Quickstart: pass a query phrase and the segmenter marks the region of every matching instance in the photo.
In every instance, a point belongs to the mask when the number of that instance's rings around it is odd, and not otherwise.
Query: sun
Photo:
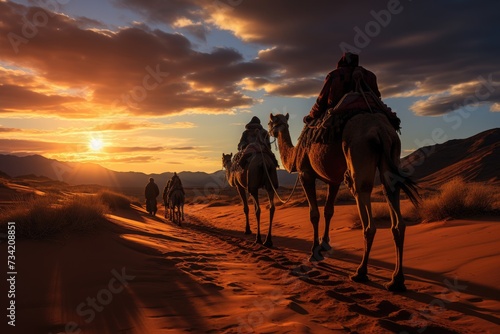
[[[95,151],[99,151],[103,148],[104,144],[102,140],[103,139],[96,138],[92,138],[89,143],[89,146],[91,150]]]

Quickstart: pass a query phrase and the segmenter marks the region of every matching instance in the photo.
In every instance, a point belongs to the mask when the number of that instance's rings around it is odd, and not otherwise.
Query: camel
[[[390,211],[392,233],[394,238],[396,253],[396,265],[390,282],[385,287],[391,291],[405,291],[403,268],[403,249],[406,225],[401,216],[399,195],[401,188],[416,206],[418,202],[418,193],[415,184],[399,171],[401,144],[397,132],[383,113],[358,113],[347,121],[340,138],[329,144],[311,143],[307,148],[302,145],[293,146],[288,125],[289,115],[270,113],[269,133],[277,139],[282,163],[285,169],[290,172],[297,170],[309,203],[310,219],[314,233],[311,261],[320,261],[324,259],[322,252],[331,250],[329,233],[330,223],[334,213],[334,201],[340,186],[344,179],[355,198],[363,227],[364,245],[364,252],[362,260],[355,274],[350,277],[354,282],[364,282],[368,280],[367,266],[370,252],[376,231],[376,227],[372,219],[370,198],[373,187],[376,170],[378,168]],[[316,195],[315,182],[317,178],[327,184],[328,191],[324,209],[325,228],[321,242],[318,236],[318,225],[320,217]]]
[[[274,193],[273,186],[276,190],[278,186],[277,170],[274,163],[271,158],[267,154],[259,153],[255,153],[250,159],[245,168],[232,168],[232,153],[230,154],[222,154],[222,162],[223,166],[226,170],[226,177],[230,186],[236,187],[243,204],[243,208],[245,215],[246,223],[245,234],[251,234],[249,222],[249,209],[247,199],[246,190],[251,195],[253,199],[257,224],[257,231],[255,243],[262,244],[260,225],[260,215],[261,211],[259,203],[258,194],[259,187],[266,190],[270,205],[270,210],[269,229],[263,246],[273,247],[272,236],[272,223],[275,210],[274,199]]]
[[[169,197],[168,195],[170,191],[172,181],[169,179],[167,182],[163,192],[162,198],[163,198],[165,209],[165,213],[164,218],[168,218],[169,214],[170,207],[168,206],[170,205],[169,201]]]
[[[182,221],[184,220],[184,211],[185,193],[183,188],[182,183],[178,175],[174,171],[174,175],[172,177],[167,183],[168,188],[165,189],[164,193],[164,197],[166,197],[168,202],[168,206],[170,214],[170,220],[176,223],[180,226]]]
[[[184,221],[184,208],[185,196],[182,188],[173,188],[169,196],[170,218],[173,222],[181,226],[181,220]]]

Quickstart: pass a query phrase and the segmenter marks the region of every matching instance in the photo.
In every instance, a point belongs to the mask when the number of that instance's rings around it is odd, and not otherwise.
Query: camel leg
[[[321,244],[321,251],[327,251],[331,250],[329,233],[330,229],[330,223],[334,213],[334,202],[339,189],[340,184],[328,184],[328,190],[324,210],[325,223],[325,227],[323,236]]]
[[[365,192],[356,195],[356,199],[358,210],[362,224],[363,229],[364,245],[364,252],[361,264],[359,266],[355,274],[350,277],[352,281],[359,282],[363,282],[368,281],[367,271],[367,267],[370,253],[373,242],[376,232],[376,226],[373,224],[371,210],[370,193]]]
[[[253,199],[254,203],[255,212],[257,223],[257,231],[255,243],[260,244],[262,244],[261,234],[260,225],[260,217],[261,211],[259,202],[258,197],[258,189],[249,189],[249,193],[250,193]]]
[[[243,208],[245,216],[246,223],[245,228],[245,234],[247,234],[247,235],[252,233],[250,228],[249,219],[249,211],[248,202],[245,190],[242,186],[238,185],[237,188],[238,192],[243,204]]]
[[[346,160],[348,167],[345,176],[345,180],[349,186],[356,200],[358,211],[362,225],[364,241],[364,252],[362,260],[355,274],[350,277],[354,282],[364,282],[368,280],[367,271],[368,262],[371,249],[376,232],[376,227],[372,220],[371,203],[371,194],[373,187],[375,173],[377,166],[378,157],[373,146],[368,141],[369,147],[364,143],[355,147],[350,147],[345,151]],[[371,156],[365,152],[374,152]]]
[[[272,237],[272,224],[275,210],[274,199],[274,191],[271,187],[271,189],[267,189],[267,194],[269,199],[270,207],[269,229],[268,232],[266,239],[264,243],[264,246],[268,247],[272,247],[273,246]]]
[[[406,225],[402,217],[400,210],[400,199],[399,194],[400,190],[399,187],[395,187],[388,184],[383,180],[384,188],[389,206],[391,221],[391,230],[394,239],[396,258],[396,263],[391,282],[385,285],[389,291],[393,291],[402,292],[406,291],[405,280],[403,270],[403,253]],[[380,173],[384,175],[386,174]]]
[[[315,183],[315,178],[303,172],[299,175],[309,204],[310,221],[312,225],[313,229],[313,245],[311,251],[312,253],[310,259],[308,259],[312,262],[324,260],[324,257],[321,253],[321,249],[319,241],[318,225],[320,216],[317,201]]]
[[[181,226],[181,204],[179,204],[178,207],[178,225]]]

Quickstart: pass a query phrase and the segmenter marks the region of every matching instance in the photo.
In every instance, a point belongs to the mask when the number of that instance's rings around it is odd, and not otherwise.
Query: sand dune
[[[352,283],[348,278],[360,261],[362,245],[361,231],[351,229],[353,206],[338,206],[331,234],[333,250],[324,262],[316,264],[308,262],[311,234],[307,208],[279,208],[276,213],[273,250],[254,244],[254,235],[244,236],[242,206],[209,207],[205,205],[186,206],[187,218],[181,228],[158,217],[150,217],[139,207],[109,215],[109,224],[94,234],[40,241],[18,241],[18,319],[16,329],[2,333],[76,333],[80,328],[82,333],[283,333],[496,333],[500,327],[499,272],[499,221],[449,221],[445,223],[421,224],[408,227],[405,255],[408,292],[403,294],[388,293],[381,285],[389,279],[393,268],[393,252],[392,239],[387,229],[380,229],[376,237],[370,269],[371,282],[364,284]],[[266,220],[267,210],[263,210],[263,231],[267,231]]]

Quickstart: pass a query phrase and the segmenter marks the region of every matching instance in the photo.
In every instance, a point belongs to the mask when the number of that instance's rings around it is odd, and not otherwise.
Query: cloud
[[[449,112],[455,111],[463,108],[468,111],[475,111],[481,104],[492,104],[489,110],[496,111],[497,103],[491,103],[491,101],[500,101],[500,71],[484,77],[480,76],[475,80],[454,85],[450,85],[449,89],[442,93],[428,96],[426,99],[418,100],[410,106],[411,110],[418,115],[425,116],[436,116],[445,114]]]
[[[497,37],[496,14],[500,9],[500,3],[485,0],[475,1],[444,1],[430,5],[424,2],[390,0],[382,2],[362,1],[341,3],[325,0],[307,3],[279,0],[271,2],[262,0],[229,2],[198,1],[192,0],[185,6],[177,0],[164,6],[161,1],[144,2],[137,0],[121,0],[127,6],[142,10],[144,14],[170,24],[181,17],[197,22],[203,20],[217,29],[228,30],[243,41],[263,46],[256,62],[274,66],[276,71],[266,76],[259,75],[247,76],[245,87],[263,89],[272,95],[295,96],[307,96],[314,92],[313,86],[314,80],[322,80],[328,72],[334,68],[342,52],[348,48],[360,53],[362,65],[377,73],[380,87],[383,97],[410,96],[420,96],[426,98],[412,108],[418,115],[437,115],[445,112],[461,101],[459,96],[451,92],[456,84],[473,82],[479,76],[487,76],[496,70],[500,51],[500,41]],[[498,94],[493,94],[481,103],[493,103],[491,110],[496,110],[500,101]]]
[[[480,76],[487,77],[496,71],[500,48],[495,23],[500,4],[488,0],[454,2],[445,1],[431,5],[432,9],[424,2],[391,0],[382,2],[364,1],[340,3],[324,0],[307,3],[278,0],[272,2],[261,0],[239,1],[187,0],[162,1],[116,0],[115,4],[140,14],[150,23],[157,27],[166,24],[180,33],[172,33],[150,28],[143,23],[112,30],[95,20],[52,13],[37,7],[29,7],[9,2],[0,2],[0,49],[0,67],[6,72],[6,64],[15,64],[19,73],[0,78],[3,89],[15,92],[16,99],[0,100],[0,110],[12,112],[35,112],[32,101],[38,101],[38,114],[55,114],[65,117],[91,117],[115,113],[134,115],[160,116],[184,113],[228,113],[250,108],[260,101],[246,94],[245,90],[262,90],[269,95],[280,96],[309,97],[317,95],[326,74],[334,68],[344,49],[351,48],[360,53],[362,65],[376,73],[383,97],[422,97],[412,108],[418,115],[438,115],[446,112],[463,98],[453,90],[459,85],[474,82]],[[217,29],[228,31],[241,40],[262,50],[250,61],[234,48],[222,47],[203,53],[182,32],[202,42]],[[30,34],[22,24],[24,16],[29,19],[42,10],[48,21]],[[480,102],[492,105],[491,110],[497,110],[500,96],[495,92]]]
[[[197,147],[187,146],[185,147],[175,147],[169,148],[170,150],[179,151],[187,151],[196,150],[199,148]]]
[[[133,131],[137,130],[158,129],[186,129],[198,127],[195,123],[184,121],[169,123],[150,122],[144,121],[138,121],[134,122],[130,121],[113,121],[115,122],[104,123],[96,125],[88,129],[88,128],[78,130],[74,129],[74,131],[85,132],[120,131]]]
[[[0,86],[0,95],[2,98],[0,102],[0,112],[5,112],[23,110],[42,110],[49,113],[59,109],[65,109],[63,104],[72,103],[76,101],[80,101],[81,99],[77,97],[73,97],[57,95],[52,95],[40,93],[34,91],[20,86],[4,84]]]
[[[87,162],[92,162],[92,161],[100,164],[103,163],[147,163],[154,162],[160,159],[156,158],[158,157],[148,156],[141,156],[133,155],[135,156],[128,157],[124,157],[116,158],[112,157],[103,159],[101,158],[91,160],[87,160]]]
[[[121,146],[105,146],[102,151],[105,153],[115,154],[116,153],[125,153],[146,152],[161,152],[166,150],[166,148],[165,147],[157,146],[150,146],[152,147],[144,146],[135,146],[131,147]]]
[[[257,102],[245,94],[236,85],[244,76],[251,75],[254,71],[264,76],[273,70],[272,66],[245,61],[237,50],[219,47],[210,52],[200,52],[195,50],[189,39],[177,33],[170,33],[141,26],[126,27],[113,31],[97,27],[87,28],[93,21],[44,11],[40,8],[23,6],[7,2],[0,2],[0,35],[8,38],[0,38],[0,48],[4,50],[0,56],[0,66],[3,72],[8,72],[8,66],[15,65],[25,82],[16,82],[13,77],[0,79],[0,83],[5,93],[15,93],[10,100],[0,100],[0,110],[15,112],[20,110],[58,115],[64,117],[92,117],[119,112],[137,115],[161,116],[185,112],[210,113],[231,113],[237,108],[246,108]],[[29,34],[23,24],[23,17],[32,18],[42,12],[48,21]],[[38,80],[43,87],[33,86]],[[229,72],[225,65],[233,66]]]
[[[20,132],[24,131],[22,129],[14,128],[9,128],[1,126],[0,127],[0,133],[9,133],[16,132]]]
[[[41,154],[52,153],[57,153],[62,151],[75,152],[81,152],[83,147],[85,147],[80,144],[76,143],[66,143],[46,141],[35,140],[13,139],[0,139],[0,147],[7,148],[9,153],[17,153],[21,152],[34,154],[33,153]]]

